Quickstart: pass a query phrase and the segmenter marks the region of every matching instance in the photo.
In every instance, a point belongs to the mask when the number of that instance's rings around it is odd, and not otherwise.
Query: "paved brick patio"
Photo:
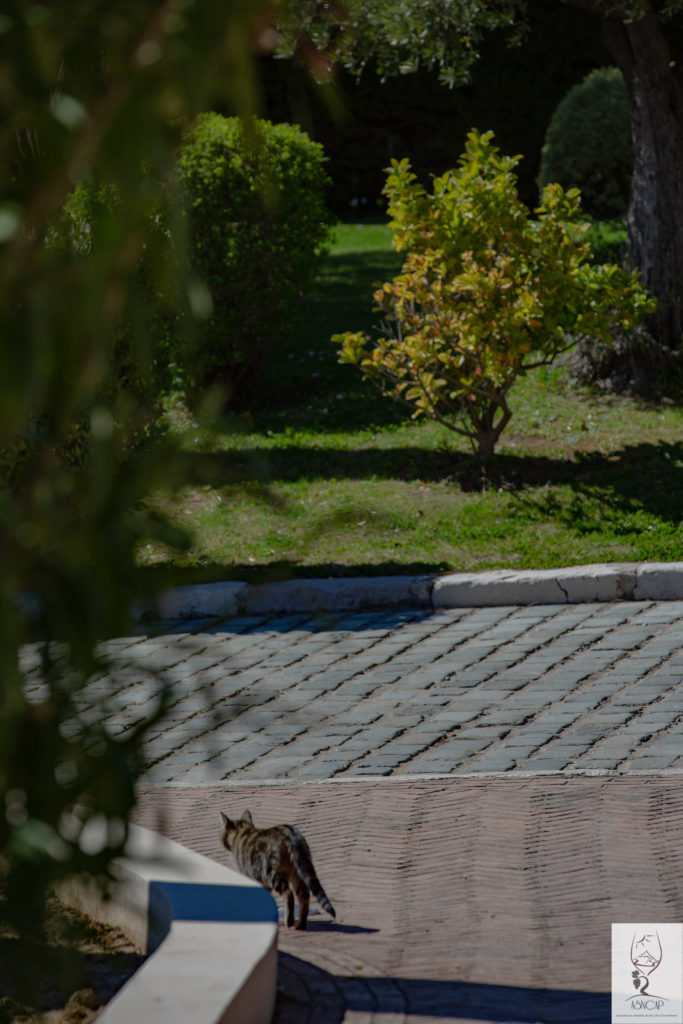
[[[148,743],[144,785],[207,786],[233,779],[245,781],[482,772],[596,769],[654,771],[683,768],[683,602],[619,602],[603,604],[360,613],[340,616],[236,619],[209,627],[198,622],[193,633],[185,623],[159,636],[127,637],[104,646],[118,666],[109,679],[96,680],[81,693],[85,715],[91,705],[98,715],[106,694],[111,731],[121,733],[154,711],[164,678],[173,686],[173,706]],[[35,690],[39,690],[39,660],[29,647],[23,656],[28,673],[35,669]]]
[[[83,714],[107,704],[109,729],[122,734],[155,709],[165,681],[173,686],[172,707],[149,742],[136,819],[209,856],[230,859],[219,845],[218,811],[251,809],[258,824],[292,821],[308,835],[321,879],[339,914],[336,922],[315,915],[306,934],[282,930],[277,1024],[434,1024],[438,1022],[607,1024],[610,1018],[610,924],[617,921],[683,921],[683,601],[626,601],[611,603],[249,617],[165,625],[162,635],[136,635],[104,644],[116,667],[82,691]],[[40,695],[39,661],[30,646],[22,654],[31,689]]]
[[[511,776],[499,777],[234,785],[200,789],[154,788],[142,793],[136,819],[204,854],[232,863],[219,844],[218,811],[251,809],[257,824],[290,821],[299,824],[308,836],[321,880],[337,911],[337,921],[314,915],[305,934],[282,929],[277,1024],[434,1024],[438,1022],[564,1022],[568,1024],[608,1024],[610,1013],[610,924],[617,921],[683,921],[683,778],[636,776]]]

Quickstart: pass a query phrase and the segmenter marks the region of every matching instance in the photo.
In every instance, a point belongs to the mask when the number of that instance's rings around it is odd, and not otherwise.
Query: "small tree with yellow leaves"
[[[573,344],[577,335],[610,338],[614,328],[631,329],[657,307],[634,274],[614,265],[591,266],[578,191],[548,184],[533,218],[518,196],[513,169],[520,158],[502,156],[492,142],[493,134],[471,131],[458,168],[434,179],[431,196],[417,181],[408,160],[393,161],[385,188],[396,249],[408,251],[401,273],[374,293],[378,308],[384,315],[384,335],[372,341],[364,334],[347,332],[332,339],[341,345],[341,361],[355,364],[387,394],[411,405],[414,417],[427,416],[468,438],[480,460],[488,460],[511,416],[508,394],[518,375],[553,361]]]

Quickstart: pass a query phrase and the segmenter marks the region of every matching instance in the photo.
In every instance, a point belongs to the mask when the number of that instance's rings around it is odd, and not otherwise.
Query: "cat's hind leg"
[[[287,927],[292,927],[294,924],[294,894],[290,888],[287,888],[285,895],[285,922]]]
[[[309,909],[310,896],[308,888],[302,879],[298,878],[292,881],[299,907],[299,912],[296,927],[297,930],[305,930],[307,926],[307,921]]]
[[[291,927],[294,923],[294,895],[290,886],[290,880],[284,872],[273,875],[272,882],[272,888],[277,894],[284,895],[285,913],[285,922],[287,927]]]

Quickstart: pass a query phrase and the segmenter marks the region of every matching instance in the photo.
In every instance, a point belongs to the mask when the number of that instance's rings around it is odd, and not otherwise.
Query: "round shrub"
[[[200,333],[199,349],[193,356],[189,376],[199,388],[218,381],[224,384],[237,402],[248,397],[268,349],[292,320],[307,286],[312,279],[329,236],[331,220],[323,202],[327,181],[322,148],[295,126],[259,120],[246,128],[240,119],[209,113],[200,116],[186,139],[179,156],[178,173],[189,230],[189,250],[192,271],[206,290],[202,304],[205,318]]]
[[[548,127],[542,152],[538,183],[540,189],[552,182],[557,182],[566,189],[575,187],[581,190],[583,207],[591,216],[601,219],[623,218],[628,208],[633,163],[629,98],[621,72],[615,67],[594,70],[569,91],[556,108]]]

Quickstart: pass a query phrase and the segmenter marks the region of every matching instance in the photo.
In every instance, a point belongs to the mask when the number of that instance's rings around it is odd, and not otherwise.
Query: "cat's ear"
[[[249,824],[253,825],[253,819],[250,811],[247,808],[243,813],[241,820],[246,822]]]
[[[221,811],[220,812],[220,816],[223,824],[225,828],[229,827],[230,823],[230,819]]]

